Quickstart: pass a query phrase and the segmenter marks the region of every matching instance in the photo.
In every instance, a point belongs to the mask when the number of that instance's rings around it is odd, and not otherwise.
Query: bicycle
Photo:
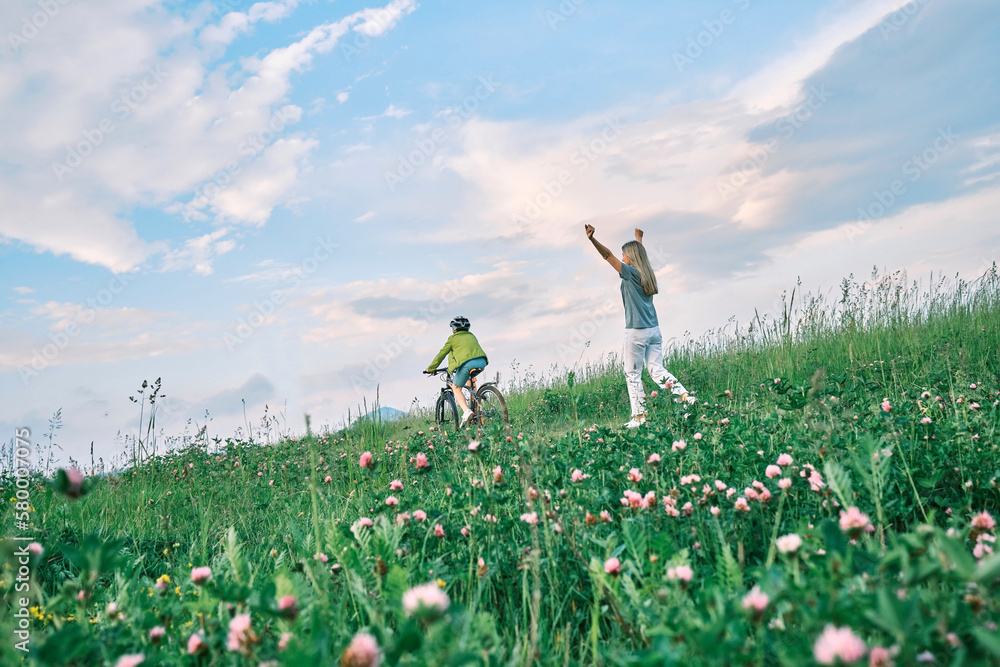
[[[470,423],[475,420],[481,428],[494,423],[509,424],[509,418],[505,399],[497,386],[496,382],[483,383],[477,390],[475,377],[482,369],[472,371],[469,386],[471,397],[468,403],[473,413]],[[442,389],[435,406],[435,420],[443,426],[448,423],[452,423],[458,432],[460,425],[460,417],[451,384],[453,380],[452,374],[445,369],[439,369],[427,374],[436,376],[443,373],[445,385]]]

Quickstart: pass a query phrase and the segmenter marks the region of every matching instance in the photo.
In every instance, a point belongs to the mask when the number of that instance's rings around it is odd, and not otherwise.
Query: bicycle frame
[[[495,382],[488,382],[477,387],[476,381],[476,377],[470,377],[469,383],[464,388],[470,389],[471,401],[469,406],[474,412],[478,403],[476,396],[477,389],[486,386],[496,386]],[[454,390],[452,389],[453,381],[453,376],[450,372],[444,371],[444,376],[443,380],[445,384],[441,391],[450,394],[454,395]]]
[[[449,372],[445,370],[439,370],[434,373],[434,375],[443,375],[443,381],[446,385],[445,389],[451,389],[451,385],[454,384],[453,379],[453,375]],[[477,388],[476,381],[476,376],[471,376],[469,382],[470,383],[465,387],[474,390]],[[497,386],[496,382],[491,381],[478,386],[480,387],[487,386]]]
[[[483,388],[488,387],[494,387],[499,394],[498,382],[494,381],[489,381],[477,386],[476,377],[472,376],[465,387],[459,389],[468,389],[470,395],[467,401],[469,409],[478,416],[480,408],[477,392]],[[440,392],[454,402],[453,375],[444,368],[439,371],[435,371],[434,375],[443,375],[442,379],[445,385]]]

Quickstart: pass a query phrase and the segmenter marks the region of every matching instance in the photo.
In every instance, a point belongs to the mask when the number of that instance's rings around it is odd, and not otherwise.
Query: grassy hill
[[[30,559],[31,660],[37,664],[114,664],[125,654],[143,654],[146,665],[373,664],[375,643],[382,664],[458,665],[865,664],[1000,664],[1000,557],[992,554],[999,513],[1000,284],[994,270],[974,284],[937,282],[925,290],[896,275],[844,285],[838,298],[792,296],[778,319],[713,333],[670,350],[666,364],[701,401],[689,408],[651,394],[647,426],[627,432],[628,398],[614,358],[509,391],[510,430],[452,432],[419,415],[388,421],[363,420],[350,429],[266,445],[233,440],[190,447],[104,479],[87,479],[79,499],[71,479],[31,480],[29,532],[15,529],[15,500],[4,504],[4,535],[34,534],[44,551]],[[0,585],[12,614],[3,614],[0,630],[13,637],[19,606],[17,544],[7,540]],[[0,661],[12,665],[24,656],[4,641]],[[191,570],[208,566],[212,578],[194,583]],[[15,497],[13,481],[1,482],[6,499]]]

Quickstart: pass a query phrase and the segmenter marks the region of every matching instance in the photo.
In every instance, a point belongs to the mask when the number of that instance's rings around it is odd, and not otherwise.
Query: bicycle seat
[[[484,368],[474,368],[470,369],[470,378],[474,378],[484,370]]]

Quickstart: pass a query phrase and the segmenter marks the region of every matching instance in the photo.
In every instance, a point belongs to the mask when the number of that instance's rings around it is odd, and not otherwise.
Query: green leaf
[[[729,544],[725,539],[720,526],[716,523],[716,528],[721,547],[720,552],[719,559],[717,563],[716,577],[722,587],[727,590],[734,593],[743,589],[743,574],[736,560],[733,556]]]
[[[911,585],[915,585],[921,583],[934,576],[940,573],[942,569],[940,561],[922,559],[918,563],[915,571],[910,581]]]
[[[479,665],[483,663],[480,655],[471,651],[458,652],[449,660],[448,664],[451,667],[464,667],[468,665]]]
[[[827,547],[828,552],[841,554],[842,555],[846,553],[847,545],[847,541],[838,524],[831,520],[827,519],[822,523],[821,528]]]
[[[236,534],[235,528],[231,526],[227,532],[226,545],[225,552],[230,562],[233,569],[234,577],[239,585],[244,585],[249,584],[249,567],[242,555],[242,548]]]
[[[411,620],[400,632],[395,648],[396,655],[400,657],[407,652],[413,652],[419,649],[422,643],[422,635],[418,625]]]
[[[972,633],[983,647],[994,656],[1000,658],[1000,634],[988,632],[987,630],[980,628],[973,628]]]
[[[932,489],[938,486],[940,478],[939,476],[927,477],[922,477],[916,480],[916,483],[921,487],[927,489]]]
[[[849,473],[839,462],[827,460],[824,465],[824,474],[830,488],[834,493],[841,504],[846,508],[853,506],[853,491]]]
[[[642,571],[646,562],[647,547],[648,549],[646,532],[644,528],[634,521],[628,521],[623,524],[623,535],[630,554],[635,562],[640,571]]]
[[[958,575],[963,579],[967,579],[971,577],[976,570],[976,563],[972,556],[966,550],[964,546],[957,541],[949,537],[943,536],[940,542],[940,548],[948,558],[955,566]]]
[[[897,612],[896,606],[885,588],[879,588],[877,595],[877,610],[867,610],[866,615],[872,622],[881,627],[898,638],[904,634],[904,628]]]
[[[990,582],[995,578],[1000,576],[1000,554],[994,554],[991,557],[980,562],[972,578],[978,582]]]
[[[403,594],[407,589],[407,571],[395,563],[390,569],[387,575],[384,585],[384,594],[386,599],[392,601],[401,600]]]
[[[38,656],[43,664],[52,665],[70,664],[77,657],[83,654],[87,649],[87,642],[83,631],[77,623],[65,625],[46,639],[44,643],[38,651]]]
[[[879,565],[880,561],[877,555],[867,551],[859,549],[854,552],[852,560],[854,571],[858,574],[867,573],[871,575],[875,573]]]

